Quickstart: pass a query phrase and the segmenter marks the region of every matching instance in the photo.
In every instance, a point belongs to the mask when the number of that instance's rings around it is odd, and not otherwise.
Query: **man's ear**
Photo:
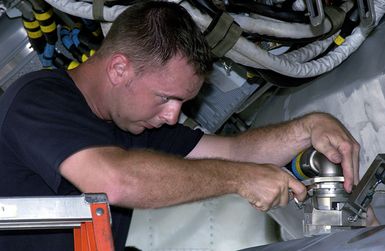
[[[107,68],[107,72],[109,80],[112,85],[118,85],[123,83],[127,83],[128,81],[129,80],[133,78],[134,71],[132,63],[125,55],[120,53],[117,53],[113,55],[108,59]]]

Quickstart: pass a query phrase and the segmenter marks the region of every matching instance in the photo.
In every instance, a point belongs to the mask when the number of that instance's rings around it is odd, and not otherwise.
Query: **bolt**
[[[96,211],[96,215],[101,216],[104,214],[104,210],[101,208],[97,208]]]

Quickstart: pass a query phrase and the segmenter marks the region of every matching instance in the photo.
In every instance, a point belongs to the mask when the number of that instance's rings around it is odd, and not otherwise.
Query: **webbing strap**
[[[216,26],[212,27],[213,23],[212,22],[208,28],[208,29],[212,28],[211,29],[206,35],[206,39],[210,47],[212,48],[216,46],[220,40],[222,40],[225,35],[233,22],[233,18],[228,14],[226,13],[222,13],[217,19],[213,19],[214,25]]]
[[[324,9],[325,14],[331,22],[332,26],[331,30],[326,34],[322,37],[328,37],[334,34],[339,30],[340,30],[344,22],[346,15],[346,14],[342,9],[338,7],[334,7],[326,6]]]
[[[232,48],[242,33],[241,27],[237,24],[233,22],[233,18],[228,14],[224,12],[217,20],[213,20],[214,24],[213,23],[207,28],[212,30],[205,32],[205,36],[208,43],[211,49],[213,54],[218,57],[223,57],[226,53],[228,51]]]
[[[92,9],[93,13],[94,20],[105,21],[103,14],[103,12],[105,0],[94,0],[93,3]]]
[[[242,29],[237,24],[233,23],[227,33],[224,39],[216,46],[212,49],[212,51],[216,56],[221,57],[225,55],[235,44],[241,35],[242,33]]]

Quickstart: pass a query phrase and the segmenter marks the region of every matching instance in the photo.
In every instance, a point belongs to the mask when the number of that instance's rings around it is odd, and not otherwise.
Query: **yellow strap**
[[[248,78],[252,78],[257,76],[257,75],[253,73],[248,71],[246,74],[247,79]]]
[[[32,31],[34,32],[30,31],[27,31],[27,33],[28,37],[34,39],[39,38],[43,36],[43,34],[41,30],[37,30],[39,31]]]
[[[70,61],[72,62],[68,65],[67,69],[70,70],[75,68],[80,65],[80,63],[76,61]]]
[[[53,23],[47,26],[42,26],[42,25],[40,26],[41,30],[45,33],[48,33],[54,31],[56,28],[56,24],[54,21]]]
[[[36,13],[34,10],[34,15],[37,20],[42,21],[48,20],[53,14],[53,13],[52,9],[49,9],[49,10],[43,13]]]
[[[90,52],[90,56],[93,56],[94,55],[96,51],[93,49],[91,49]]]
[[[338,35],[335,39],[335,41],[334,39],[335,44],[340,45],[344,43],[345,39],[342,37]]]
[[[82,54],[81,60],[83,61],[81,62],[85,62],[88,58],[89,57],[85,54]]]
[[[92,32],[92,35],[96,37],[99,37],[101,35],[101,31],[99,29],[97,30]]]
[[[23,24],[25,28],[30,29],[34,29],[39,27],[39,22],[37,20],[31,21],[29,21],[23,20]]]
[[[304,152],[301,152],[296,158],[295,164],[296,170],[299,174],[300,175],[301,175],[303,179],[309,179],[309,177],[305,175],[300,167],[300,161],[302,156]]]

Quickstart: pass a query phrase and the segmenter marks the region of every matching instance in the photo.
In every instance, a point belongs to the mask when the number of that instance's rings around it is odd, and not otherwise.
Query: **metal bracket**
[[[309,16],[310,21],[313,26],[317,26],[321,24],[323,21],[325,17],[322,0],[306,0],[306,5],[308,10]]]
[[[354,222],[360,217],[361,217],[361,213],[366,212],[367,208],[371,202],[377,185],[383,182],[385,178],[385,154],[378,154],[355,189],[354,189],[343,209],[353,214],[350,220]]]
[[[90,208],[90,204],[107,203],[107,199],[105,194],[85,194],[77,196],[53,196],[31,197],[0,197],[0,230],[35,229],[71,228],[80,226],[82,222],[92,221],[93,217]]]
[[[375,0],[357,0],[359,14],[362,26],[370,26],[374,25],[375,20],[374,1]]]

